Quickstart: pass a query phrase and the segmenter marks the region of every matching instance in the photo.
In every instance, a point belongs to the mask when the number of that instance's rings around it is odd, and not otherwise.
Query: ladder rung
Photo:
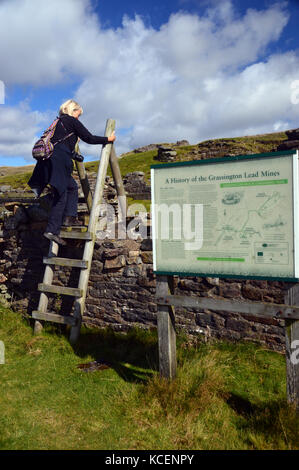
[[[75,317],[71,316],[65,316],[56,314],[52,312],[47,312],[33,311],[32,314],[32,318],[39,320],[43,320],[53,322],[64,324],[68,324],[74,326],[76,325],[77,321]]]
[[[84,269],[88,269],[88,261],[75,259],[56,257],[44,257],[43,260],[44,264],[48,264],[60,266],[71,267],[76,267]]]
[[[92,236],[91,232],[87,232],[67,231],[62,230],[59,236],[62,238],[76,239],[85,240],[92,240]]]
[[[83,289],[66,287],[62,286],[51,285],[49,284],[40,283],[39,285],[38,283],[38,290],[42,292],[56,293],[64,295],[68,295],[73,296],[78,298],[83,296]]]
[[[83,226],[71,226],[61,227],[61,231],[64,232],[71,232],[73,231],[81,233],[83,232],[87,232],[88,227],[85,225]]]

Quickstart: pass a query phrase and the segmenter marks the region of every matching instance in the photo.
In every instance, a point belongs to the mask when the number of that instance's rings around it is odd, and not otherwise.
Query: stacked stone
[[[181,140],[176,142],[176,146],[188,146],[190,145],[189,141],[188,141],[184,139],[185,140]]]
[[[7,192],[12,190],[11,186],[9,185],[0,185],[0,192],[1,194],[5,193],[3,194],[7,193]]]
[[[156,158],[158,161],[165,162],[174,162],[176,158],[175,157],[177,156],[177,152],[174,150],[169,146],[160,146],[158,149],[158,153]]]
[[[160,145],[161,144],[150,144],[136,149],[132,152],[136,153],[142,153],[153,150],[157,149]]]
[[[28,194],[28,190],[27,190],[20,188],[13,188],[9,185],[3,184],[5,185],[0,185],[0,198],[6,198],[4,197],[11,198],[15,197],[19,198],[26,197]]]
[[[277,147],[277,151],[282,150],[299,149],[299,128],[295,129],[294,129],[287,131],[286,130],[286,134],[288,139],[281,144]]]
[[[129,197],[133,197],[134,199],[138,199],[143,200],[151,198],[151,190],[150,186],[146,184],[145,179],[145,173],[141,171],[136,171],[131,173],[126,174],[123,180],[124,187],[126,192]]]
[[[151,189],[150,185],[146,184],[145,177],[145,173],[141,171],[134,171],[136,172],[127,173],[123,178],[123,183],[125,191],[128,197],[132,197],[135,199],[142,199],[146,200],[151,198]],[[115,182],[111,176],[106,176],[104,188],[103,197],[104,201],[110,204],[117,204],[117,192],[115,186]],[[93,194],[95,186],[97,176],[96,172],[88,175],[89,185]],[[75,177],[79,188],[79,197],[83,197],[80,182],[78,177]],[[84,202],[83,204],[79,204],[79,212],[86,210],[86,206]]]
[[[5,284],[7,280],[7,278],[3,273],[4,270],[8,270],[12,264],[5,259],[0,259],[0,295],[1,303],[7,306],[9,305],[9,301],[11,298],[10,294],[9,294],[7,285]]]

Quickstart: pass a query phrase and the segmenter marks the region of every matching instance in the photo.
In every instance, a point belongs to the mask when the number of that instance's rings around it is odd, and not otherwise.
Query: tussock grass
[[[136,422],[136,426],[142,425],[137,440],[132,442],[132,447],[137,449],[141,447],[150,449],[158,444],[159,448],[184,449],[197,449],[205,447],[204,440],[207,436],[205,422],[201,419],[207,408],[211,407],[216,409],[221,401],[226,395],[225,388],[221,371],[216,366],[217,352],[213,351],[210,356],[206,356],[199,360],[195,357],[193,361],[187,361],[179,367],[177,379],[170,382],[156,375],[140,388],[138,395],[139,403],[138,412],[131,418]]]
[[[157,154],[157,150],[146,151],[148,152],[136,153],[129,153],[118,159],[118,161],[122,177],[128,173],[136,171],[141,171],[145,173],[145,178],[149,183],[150,177],[150,166],[153,164],[159,164],[158,160],[154,160],[154,158]],[[87,162],[85,165],[86,170],[89,171],[97,172],[99,163],[98,161],[94,162]],[[109,165],[107,175],[112,176],[111,170]]]
[[[0,449],[178,449],[299,449],[299,418],[292,407],[286,404],[285,389],[285,359],[283,355],[267,350],[256,344],[244,343],[235,344],[220,342],[191,346],[182,333],[178,334],[178,378],[170,382],[158,376],[157,331],[131,330],[128,334],[116,333],[110,329],[98,330],[84,329],[77,345],[72,349],[62,328],[48,324],[41,336],[33,336],[29,319],[0,306],[0,339],[5,343],[5,364],[0,364]],[[87,363],[96,360],[109,362],[110,369],[87,373],[77,367],[80,363]]]

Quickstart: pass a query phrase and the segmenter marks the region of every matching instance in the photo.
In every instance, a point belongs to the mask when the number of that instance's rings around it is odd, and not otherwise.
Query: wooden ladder
[[[61,230],[60,237],[68,239],[74,239],[83,240],[85,244],[82,259],[62,258],[58,256],[59,245],[55,241],[50,241],[49,254],[43,260],[45,267],[43,282],[38,285],[38,289],[40,294],[38,309],[32,312],[32,316],[35,320],[34,331],[36,334],[40,332],[42,328],[41,320],[71,325],[70,341],[73,345],[79,337],[84,309],[96,235],[97,226],[107,170],[109,161],[118,196],[125,196],[125,193],[117,158],[112,144],[106,144],[102,149],[95,188],[93,197],[92,197],[85,171],[84,164],[76,162],[77,169],[88,210],[90,214],[88,227],[86,232],[81,232],[75,229],[70,231]],[[76,267],[81,269],[77,288],[52,285],[55,266],[61,266]],[[48,304],[49,300],[48,295],[52,293],[63,295],[67,295],[75,297],[74,307],[72,315],[60,315],[56,313],[47,311]],[[105,136],[110,136],[115,128],[115,120],[108,119],[106,125]],[[126,209],[125,198],[120,198],[121,218],[125,217]]]

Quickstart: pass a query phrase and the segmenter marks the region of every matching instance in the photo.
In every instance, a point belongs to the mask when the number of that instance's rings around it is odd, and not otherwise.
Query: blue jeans
[[[59,235],[61,227],[64,217],[68,216],[72,216],[77,217],[78,195],[78,187],[75,181],[72,176],[69,176],[69,180],[65,191],[59,195],[58,191],[54,188],[54,195],[53,202],[46,229],[46,232],[50,232],[56,235]]]

